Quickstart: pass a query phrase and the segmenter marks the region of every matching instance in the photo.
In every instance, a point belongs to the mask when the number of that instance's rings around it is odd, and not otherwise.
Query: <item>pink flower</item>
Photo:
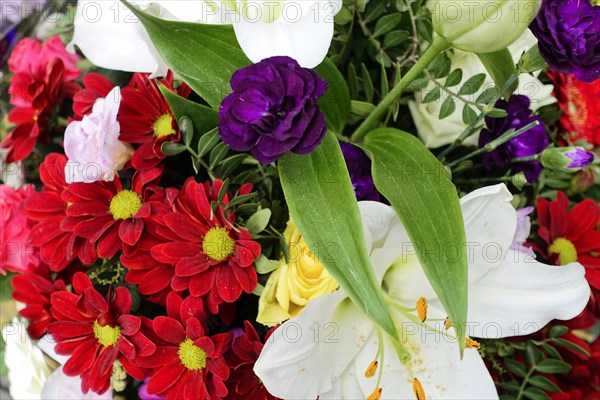
[[[31,185],[15,189],[3,184],[0,187],[0,274],[6,275],[5,269],[16,272],[23,272],[34,267],[40,262],[37,253],[27,242],[27,238],[33,223],[27,220],[21,211],[22,205],[26,198],[35,193],[35,188]]]
[[[64,149],[68,159],[65,169],[65,178],[67,183],[80,182],[90,183],[97,181],[112,181],[117,173],[131,158],[134,151],[131,145],[119,141],[120,126],[117,117],[121,99],[119,87],[114,87],[105,98],[98,99],[94,105],[91,113],[83,117],[83,121],[72,121],[66,128],[64,138]]]
[[[44,77],[47,65],[55,58],[59,59],[63,62],[64,68],[65,81],[73,81],[81,74],[81,70],[77,68],[76,64],[80,59],[79,55],[69,53],[58,36],[53,36],[43,44],[32,38],[24,38],[14,48],[8,61],[10,71],[17,73],[25,73],[37,78]]]

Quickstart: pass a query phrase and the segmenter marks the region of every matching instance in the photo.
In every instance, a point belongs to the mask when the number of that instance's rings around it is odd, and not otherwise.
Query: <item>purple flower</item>
[[[485,117],[487,129],[482,129],[479,140],[479,144],[481,148],[511,129],[517,130],[535,121],[539,122],[538,126],[532,128],[513,139],[501,145],[492,151],[483,154],[484,167],[489,170],[494,164],[502,168],[506,166],[508,162],[514,158],[533,156],[543,151],[549,144],[545,129],[542,121],[539,117],[532,115],[532,111],[529,109],[530,101],[528,97],[521,95],[512,95],[508,101],[499,100],[494,107],[506,110],[508,116],[501,118]],[[535,182],[539,177],[542,167],[537,160],[515,163],[513,170],[517,172],[524,172],[528,182]]]
[[[593,153],[587,151],[581,147],[561,147],[559,148],[548,148],[541,155],[540,160],[543,166],[556,171],[571,172],[576,172],[592,163],[594,158]]]
[[[381,197],[375,187],[371,173],[371,161],[361,149],[349,143],[341,143],[341,147],[354,189],[357,200],[367,200],[380,201]]]
[[[139,387],[138,391],[138,395],[140,399],[141,400],[164,400],[164,398],[159,396],[148,393],[147,388],[150,378],[146,378],[141,386]]]
[[[600,6],[592,6],[589,0],[543,0],[541,9],[537,17],[530,26],[532,31],[539,41],[539,49],[542,56],[553,70],[565,73],[572,73],[584,82],[591,82],[600,77]]]
[[[573,151],[564,153],[565,155],[573,161],[565,167],[573,169],[575,168],[580,169],[578,168],[583,168],[591,164],[594,158],[593,154],[580,147],[576,147]]]
[[[287,57],[272,57],[237,71],[233,75],[231,82],[233,92],[224,99],[219,110],[219,137],[231,148],[237,151],[249,152],[261,163],[266,164],[274,161],[288,151],[298,154],[306,154],[315,149],[321,142],[326,132],[325,118],[317,104],[317,99],[325,93],[328,85],[317,73],[310,69],[302,68],[294,59]]]

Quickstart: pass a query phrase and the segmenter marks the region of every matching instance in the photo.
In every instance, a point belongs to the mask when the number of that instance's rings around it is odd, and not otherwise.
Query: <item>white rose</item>
[[[11,396],[14,400],[27,400],[40,399],[43,386],[52,371],[46,363],[42,352],[33,342],[28,335],[26,330],[27,324],[14,317],[11,324],[6,325],[2,330],[3,339],[6,341],[5,356],[5,363],[8,369],[8,376],[10,383],[9,391]]]
[[[467,127],[462,118],[463,103],[457,100],[456,109],[451,115],[441,120],[438,119],[442,104],[448,96],[443,90],[440,99],[427,103],[422,102],[424,96],[436,87],[431,81],[426,88],[415,94],[415,100],[411,100],[408,105],[419,136],[426,146],[430,148],[435,148],[452,143]],[[463,72],[462,84],[476,74],[485,73],[487,77],[480,89],[472,95],[461,96],[470,101],[475,101],[486,88],[494,87],[493,81],[477,56],[472,53],[456,50],[450,56],[453,70],[460,68]],[[519,78],[519,84],[515,94],[527,95],[531,100],[532,111],[557,101],[552,95],[553,85],[545,85],[537,78],[528,74],[521,74]],[[530,31],[526,30],[509,48],[515,63],[520,59],[522,53],[537,43],[537,40]],[[478,133],[483,125],[463,143],[469,145],[478,145]],[[460,85],[448,89],[456,94]],[[445,78],[438,80],[441,84],[445,84]]]

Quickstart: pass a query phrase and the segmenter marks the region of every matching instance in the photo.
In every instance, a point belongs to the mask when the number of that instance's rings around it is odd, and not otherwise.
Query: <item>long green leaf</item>
[[[211,25],[163,20],[144,12],[122,0],[139,19],[149,35],[158,52],[170,69],[180,76],[188,85],[214,108],[218,109],[222,100],[230,91],[229,81],[233,73],[238,69],[251,63],[240,48],[231,25]]]
[[[312,251],[350,297],[352,301],[399,343],[397,332],[378,285],[369,258],[364,238],[361,219],[352,184],[337,140],[332,132],[328,132],[323,142],[316,150],[306,155],[296,155],[289,152],[281,158],[278,163],[282,185],[292,218]]]
[[[381,128],[369,133],[361,146],[370,153],[372,160],[373,179],[378,190],[388,199],[398,215],[412,242],[417,256],[429,280],[457,331],[461,355],[464,348],[467,316],[467,263],[466,238],[460,205],[456,190],[443,166],[417,138],[405,132],[389,128]]]
[[[344,78],[334,63],[327,58],[314,70],[325,79],[329,85],[327,92],[319,99],[318,103],[326,118],[328,129],[336,133],[341,134],[345,126],[350,110],[350,96],[348,87]]]
[[[497,52],[476,54],[492,78],[498,90],[503,87],[512,74],[516,74],[516,67],[509,49],[505,49]],[[504,94],[507,98],[517,87],[518,83],[516,80]]]
[[[215,128],[218,123],[218,112],[210,108],[186,99],[174,93],[166,87],[159,83],[159,88],[173,112],[177,121],[186,116],[191,119],[194,127],[195,136],[199,136]]]

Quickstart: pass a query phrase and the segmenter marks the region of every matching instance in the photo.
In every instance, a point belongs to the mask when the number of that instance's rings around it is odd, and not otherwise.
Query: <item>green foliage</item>
[[[461,352],[464,347],[465,331],[467,316],[467,267],[466,238],[460,205],[456,189],[450,180],[445,168],[418,139],[408,133],[389,128],[381,128],[368,134],[361,146],[369,152],[372,160],[373,179],[376,187],[390,202],[400,219],[412,242],[418,258],[430,282],[456,329]],[[450,250],[452,254],[444,253]]]
[[[366,247],[360,215],[350,178],[338,143],[334,135],[329,132],[316,150],[306,155],[285,154],[279,161],[279,170],[282,184],[291,215],[303,237],[311,250],[358,307],[394,339],[399,343],[398,334],[386,305],[379,285],[376,280]]]

